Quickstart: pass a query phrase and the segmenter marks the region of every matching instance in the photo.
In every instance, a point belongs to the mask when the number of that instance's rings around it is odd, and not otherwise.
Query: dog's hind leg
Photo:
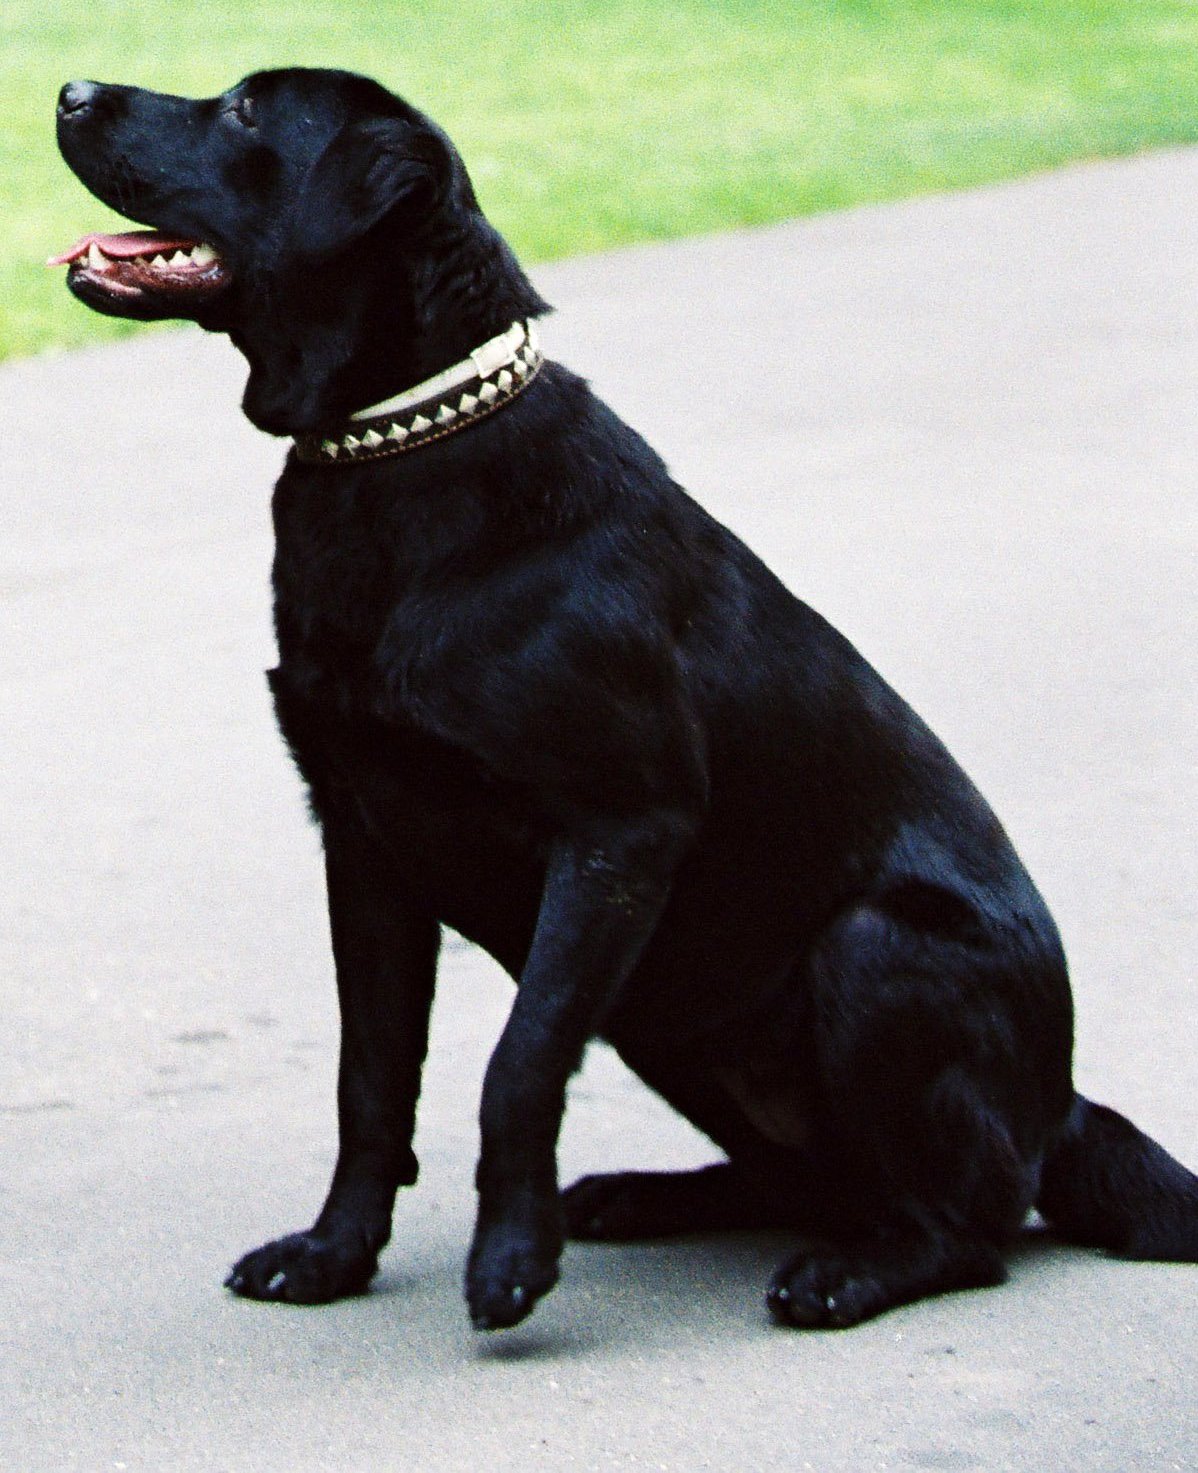
[[[798,1254],[780,1267],[767,1292],[767,1306],[780,1323],[807,1328],[851,1326],[901,1304],[952,1291],[998,1285],[1007,1277],[1000,1246],[1014,1236],[1031,1202],[1035,1173],[1021,1164],[1007,1128],[960,1069],[948,1067],[926,1090],[912,1113],[896,1100],[891,1121],[876,1120],[873,1140],[866,1149],[850,1128],[839,1133],[846,1168],[838,1184],[835,1236]]]
[[[568,1236],[576,1240],[605,1241],[631,1241],[693,1233],[794,1226],[794,1219],[783,1200],[768,1191],[734,1162],[724,1162],[689,1171],[667,1172],[634,1171],[587,1176],[578,1180],[562,1194]]]
[[[937,934],[886,912],[883,903],[856,907],[832,925],[810,960],[820,1079],[820,1127],[825,1160],[837,1162],[840,1225],[824,1244],[804,1252],[781,1266],[766,1299],[777,1320],[801,1327],[844,1327],[925,1296],[1001,1283],[1006,1276],[1001,1250],[1015,1236],[1036,1194],[1040,1151],[1068,1074],[1068,1053],[1034,1077],[1039,1042],[1024,1036],[1038,1008],[1042,1035],[1053,1036],[1050,1011],[1063,998],[1063,965],[1050,949],[1010,941],[1006,932],[977,936]]]
[[[953,1232],[947,1225],[895,1213],[879,1222],[875,1230],[851,1245],[804,1252],[781,1267],[767,1293],[767,1304],[778,1323],[805,1328],[843,1328],[852,1326],[898,1305],[955,1290],[995,1286],[1005,1281],[1006,1271],[999,1249],[975,1236]]]
[[[827,1195],[816,1178],[814,1163],[804,1151],[770,1140],[754,1122],[719,1070],[684,1059],[640,1054],[624,1040],[620,1046],[621,1057],[647,1085],[727,1154],[730,1160],[690,1171],[628,1171],[582,1177],[562,1194],[568,1236],[578,1240],[632,1241],[691,1233],[787,1227],[806,1231]]]

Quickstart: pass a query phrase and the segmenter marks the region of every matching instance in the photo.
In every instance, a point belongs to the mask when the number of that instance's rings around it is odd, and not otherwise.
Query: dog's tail
[[[1037,1207],[1049,1226],[1068,1242],[1107,1249],[1118,1256],[1134,1259],[1198,1262],[1198,1178],[1119,1113],[1077,1095],[1061,1136],[1045,1157]]]

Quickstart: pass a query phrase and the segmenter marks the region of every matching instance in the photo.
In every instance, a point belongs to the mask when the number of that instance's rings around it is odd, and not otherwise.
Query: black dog
[[[90,237],[66,254],[71,290],[94,309],[135,317],[187,317],[231,336],[251,367],[243,409],[261,429],[297,438],[275,493],[276,709],[323,833],[342,1029],[339,1156],[328,1198],[313,1227],[248,1253],[227,1280],[243,1296],[313,1302],[362,1291],[388,1238],[396,1188],[417,1178],[411,1142],[442,923],[481,944],[519,981],[516,999],[482,1086],[478,1223],[465,1278],[475,1325],[513,1326],[554,1283],[564,1235],[611,1239],[753,1225],[792,1226],[820,1243],[782,1266],[767,1296],[777,1319],[801,1326],[849,1325],[923,1295],[1000,1282],[1004,1250],[1034,1205],[1063,1237],[1132,1257],[1198,1259],[1198,1180],[1119,1115],[1076,1096],[1071,1085],[1072,1011],[1064,957],[1054,924],[994,816],[942,745],[850,646],[672,483],[657,455],[562,366],[542,362],[527,323],[547,308],[478,208],[461,159],[432,122],[372,82],[342,73],[292,70],[254,75],[221,98],[199,101],[86,82],[64,87],[57,112],[61,151],[91,191],[154,233]],[[554,1156],[568,1079],[595,1035],[725,1151],[727,1162],[693,1173],[588,1177],[559,1197]]]

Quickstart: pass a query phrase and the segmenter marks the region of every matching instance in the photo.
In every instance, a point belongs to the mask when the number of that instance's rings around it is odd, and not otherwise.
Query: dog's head
[[[135,318],[187,318],[231,336],[251,365],[244,407],[254,424],[276,433],[311,432],[446,365],[517,319],[547,310],[505,245],[480,212],[465,167],[446,135],[424,115],[370,80],[343,72],[289,69],[255,74],[215,99],[189,99],[122,86],[77,81],[63,87],[58,104],[58,141],[65,160],[92,193],[149,232],[87,236],[61,256],[73,294],[100,312]]]

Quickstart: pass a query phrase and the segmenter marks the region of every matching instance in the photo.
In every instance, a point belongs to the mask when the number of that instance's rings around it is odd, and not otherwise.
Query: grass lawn
[[[371,73],[432,113],[459,142],[487,211],[526,259],[537,260],[639,240],[670,237],[1004,178],[1072,159],[1198,139],[1198,3],[1194,0],[646,0],[442,0],[208,0],[204,5],[143,0],[4,0],[0,32],[0,181],[0,357],[89,341],[131,330],[76,305],[43,258],[112,219],[71,177],[55,151],[53,113],[58,85],[73,77],[123,81],[179,92],[215,92],[257,67],[294,63],[344,66]]]

